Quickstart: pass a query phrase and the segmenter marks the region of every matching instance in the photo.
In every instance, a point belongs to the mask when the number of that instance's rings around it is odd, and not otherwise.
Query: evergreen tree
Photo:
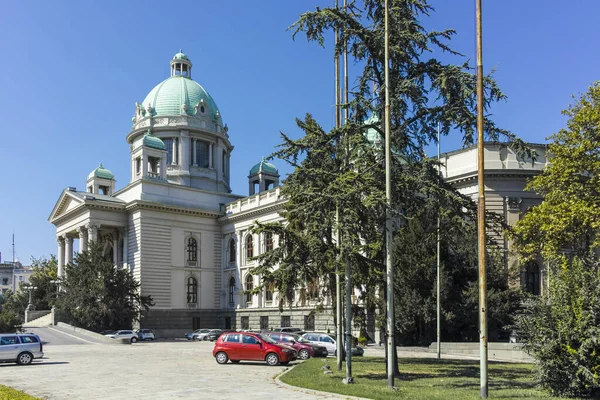
[[[129,270],[113,264],[103,253],[104,246],[102,242],[89,242],[88,250],[78,253],[74,261],[65,266],[65,276],[61,283],[61,289],[57,302],[58,307],[75,326],[94,331],[125,329],[131,328],[134,321],[139,320],[142,310],[146,310],[153,305],[151,296],[141,296],[139,292],[140,285],[135,279]]]

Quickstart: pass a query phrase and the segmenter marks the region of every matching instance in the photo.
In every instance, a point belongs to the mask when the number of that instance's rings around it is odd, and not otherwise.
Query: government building
[[[284,202],[280,194],[280,176],[275,166],[264,160],[249,168],[249,196],[232,195],[230,184],[231,174],[245,171],[230,171],[230,160],[234,146],[229,139],[228,128],[216,103],[201,85],[192,79],[192,61],[180,51],[170,60],[170,76],[152,89],[141,103],[136,103],[131,130],[125,137],[130,149],[130,182],[123,188],[116,191],[114,175],[102,163],[89,174],[83,190],[68,186],[60,195],[48,220],[56,226],[58,274],[64,276],[64,266],[73,260],[74,248],[84,252],[90,240],[103,240],[106,255],[116,264],[129,269],[140,284],[141,295],[151,295],[155,303],[141,320],[142,327],[155,330],[158,336],[180,336],[189,330],[204,327],[210,328],[267,329],[283,326],[293,326],[308,330],[334,330],[330,304],[326,304],[325,313],[314,313],[314,303],[297,293],[295,306],[278,312],[278,292],[267,290],[253,296],[243,292],[260,285],[260,278],[249,271],[256,264],[251,258],[278,245],[276,237],[251,234],[250,229],[255,221],[266,222],[282,221],[279,212]],[[524,191],[526,179],[540,172],[546,162],[546,145],[533,145],[539,155],[536,161],[520,160],[508,147],[498,144],[486,144],[486,206],[501,214],[508,223],[514,223],[528,208],[541,200],[534,194]],[[477,151],[472,147],[442,155],[444,177],[464,194],[477,196]],[[521,282],[539,291],[544,269],[538,266],[523,274]]]

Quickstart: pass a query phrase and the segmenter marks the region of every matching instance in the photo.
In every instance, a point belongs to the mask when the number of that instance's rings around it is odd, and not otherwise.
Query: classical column
[[[66,252],[65,256],[65,260],[67,264],[72,262],[73,260],[73,237],[67,236],[66,235],[65,242],[66,240],[65,252]]]
[[[177,164],[176,160],[177,150],[177,138],[173,138],[172,141],[172,165],[176,165]]]
[[[213,143],[210,143],[209,146],[209,168],[213,169]]]
[[[142,177],[147,177],[148,175],[148,161],[149,163],[148,156],[145,154],[143,154],[141,162],[142,162],[142,169],[141,173]]]
[[[127,228],[122,228],[121,231],[121,237],[123,238],[122,259],[124,265],[128,265],[128,232]]]
[[[83,252],[87,250],[87,229],[82,226],[78,228],[80,244],[80,247],[79,252]]]
[[[193,160],[193,166],[197,166],[197,147],[196,145],[197,139],[193,138],[192,140]]]
[[[58,250],[58,255],[57,253],[58,261],[58,269],[57,273],[59,278],[62,278],[64,274],[64,266],[65,244],[64,237],[60,236],[58,238],[57,236]]]
[[[98,228],[97,225],[91,223],[86,226],[88,229],[88,235],[89,241],[96,241],[97,239]]]
[[[115,264],[115,266],[118,262],[118,232],[115,232],[112,239],[113,253],[113,264]]]

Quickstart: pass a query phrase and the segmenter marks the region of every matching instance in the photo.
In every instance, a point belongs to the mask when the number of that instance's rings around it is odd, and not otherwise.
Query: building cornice
[[[152,210],[168,212],[180,214],[192,215],[205,217],[216,218],[223,216],[223,213],[208,210],[165,204],[141,200],[134,200],[126,205],[126,210],[129,212],[140,210]]]
[[[224,224],[230,222],[235,222],[246,219],[253,216],[257,216],[271,212],[282,210],[283,206],[287,201],[287,199],[281,199],[277,201],[264,206],[253,208],[253,209],[233,214],[226,215],[219,218],[218,223]]]

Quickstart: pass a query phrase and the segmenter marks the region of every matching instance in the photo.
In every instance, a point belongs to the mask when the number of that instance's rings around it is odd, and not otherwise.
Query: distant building
[[[14,262],[8,262],[0,263],[0,293],[4,294],[6,291],[10,290],[14,293],[18,290],[21,284],[29,282],[29,278],[33,272],[33,268],[30,266],[23,266],[20,262],[16,261]]]

